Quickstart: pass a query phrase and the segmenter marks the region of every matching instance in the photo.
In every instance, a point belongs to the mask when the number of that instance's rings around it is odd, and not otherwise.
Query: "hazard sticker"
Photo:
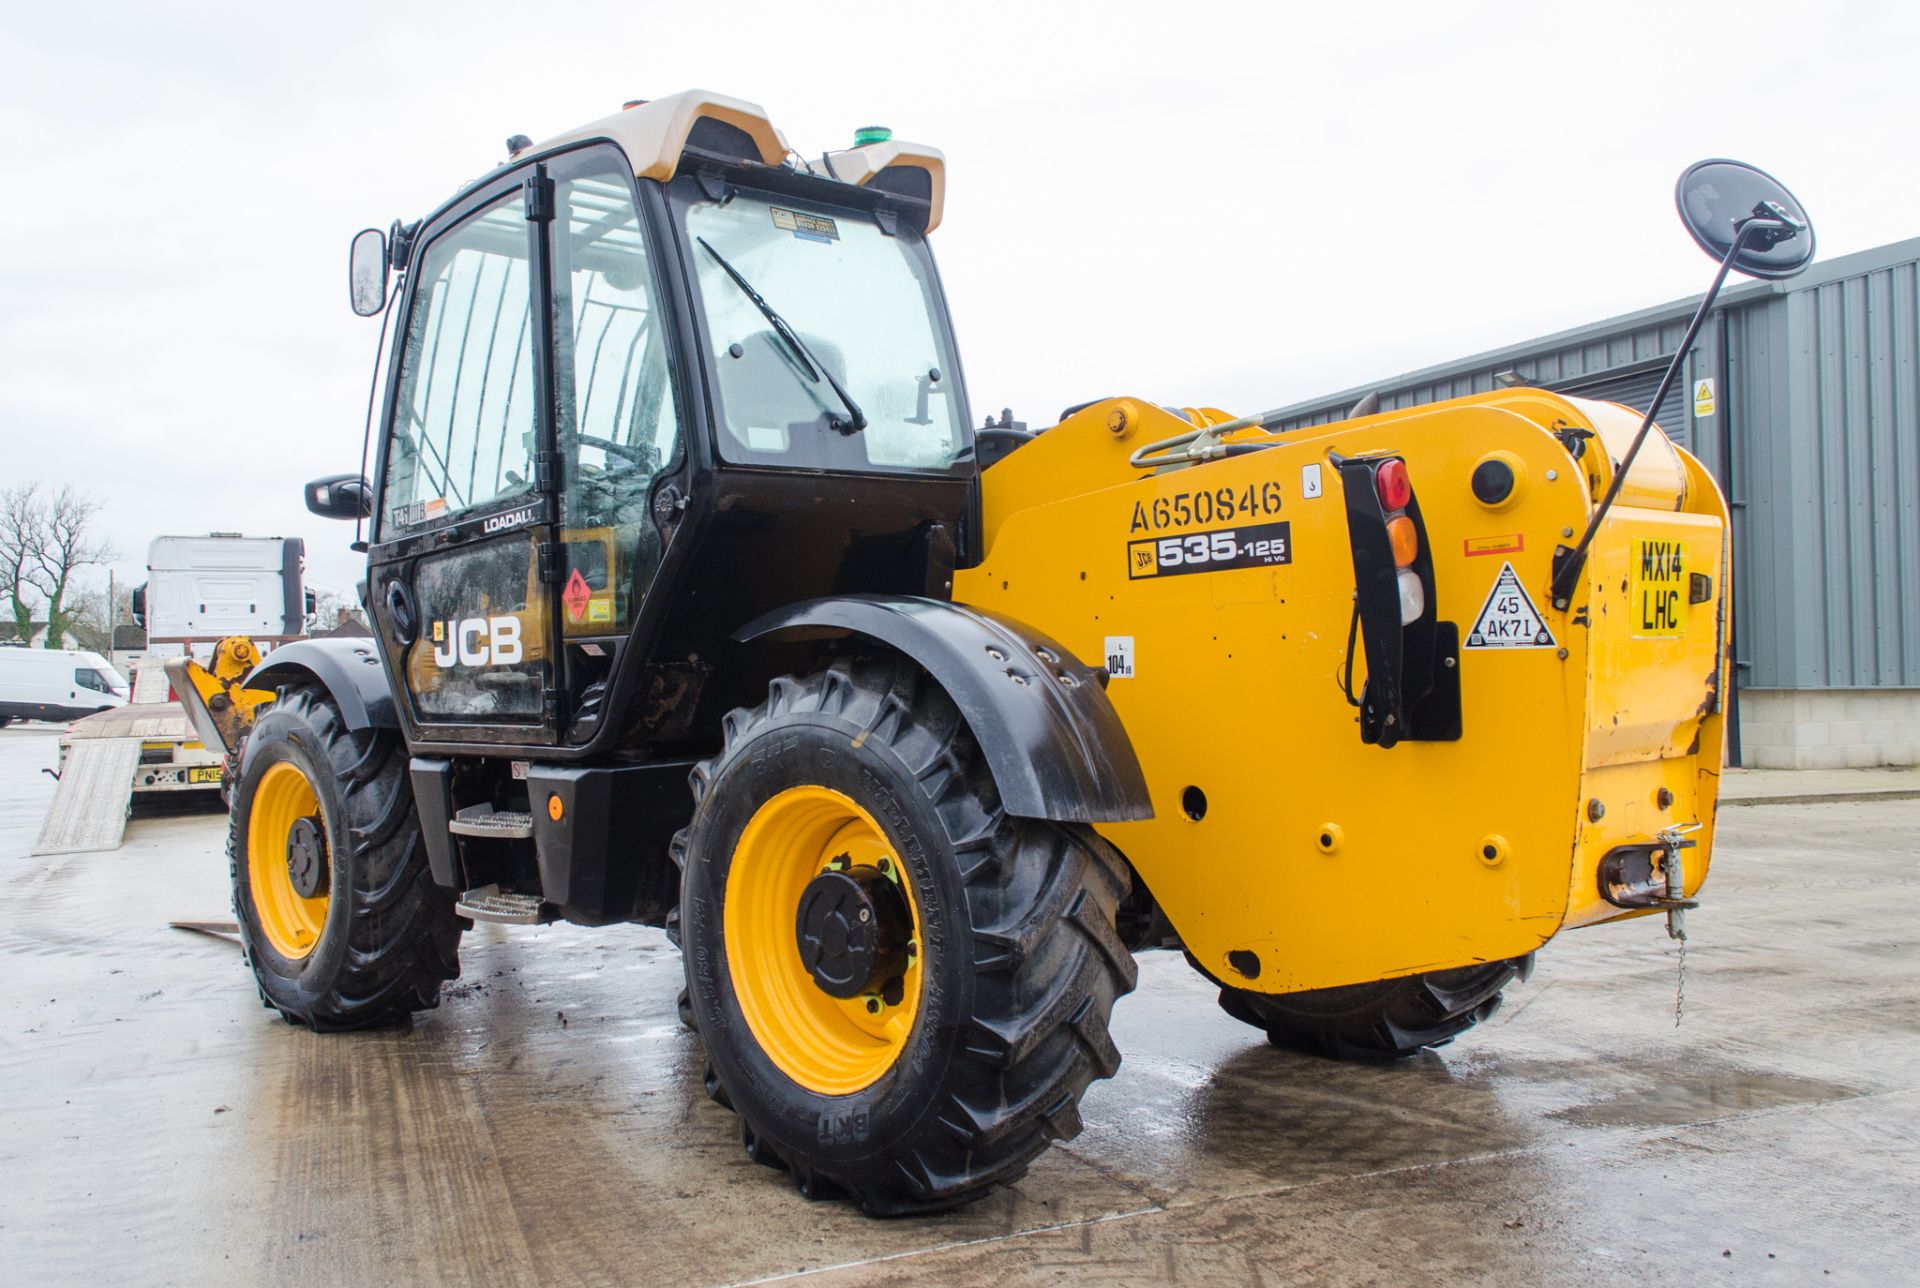
[[[577,567],[572,572],[561,594],[561,598],[570,621],[581,622],[591,597],[591,589],[580,571]]]
[[[1488,597],[1464,644],[1465,648],[1555,648],[1556,641],[1522,585],[1510,562],[1504,563]]]

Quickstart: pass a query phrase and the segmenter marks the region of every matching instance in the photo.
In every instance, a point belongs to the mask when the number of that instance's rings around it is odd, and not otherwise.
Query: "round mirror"
[[[1744,222],[1755,221],[1760,225],[1749,232],[1732,266],[1746,275],[1766,279],[1783,279],[1802,272],[1815,256],[1815,234],[1804,208],[1784,186],[1765,172],[1744,163],[1723,159],[1710,159],[1693,164],[1682,174],[1676,188],[1676,204],[1684,224],[1700,247],[1716,260],[1725,260]]]
[[[367,317],[378,314],[385,305],[387,278],[387,253],[385,235],[378,230],[369,228],[360,232],[353,238],[350,256],[350,291],[353,311],[360,316]]]

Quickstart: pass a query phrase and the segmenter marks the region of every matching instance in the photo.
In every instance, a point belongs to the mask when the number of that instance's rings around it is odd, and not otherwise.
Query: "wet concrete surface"
[[[947,1217],[881,1222],[806,1199],[741,1153],[734,1118],[701,1094],[699,1045],[674,1019],[678,956],[654,930],[479,927],[463,941],[464,977],[411,1029],[318,1038],[263,1011],[233,944],[166,928],[169,919],[229,916],[219,814],[136,816],[119,852],[28,858],[49,794],[54,732],[29,726],[0,735],[0,1283],[727,1283],[804,1275],[833,1283],[1908,1283],[1920,1272],[1920,800],[1757,806],[1727,812],[1707,906],[1694,914],[1682,1026],[1674,1028],[1676,954],[1655,920],[1572,933],[1553,944],[1495,1020],[1443,1051],[1390,1067],[1344,1066],[1279,1052],[1216,1009],[1208,986],[1172,954],[1143,957],[1140,990],[1117,1008],[1115,1034],[1126,1064],[1084,1101],[1085,1133],[1044,1156],[1021,1183]]]

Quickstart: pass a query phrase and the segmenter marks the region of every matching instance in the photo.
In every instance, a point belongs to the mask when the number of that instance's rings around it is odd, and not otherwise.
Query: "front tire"
[[[391,730],[349,731],[330,696],[314,686],[284,688],[250,733],[232,796],[228,848],[236,921],[264,1003],[290,1021],[322,1031],[360,1029],[394,1022],[437,1004],[441,983],[458,975],[458,942],[466,923],[454,912],[453,895],[432,882],[414,806],[404,745]]]
[[[708,1094],[738,1114],[748,1156],[789,1171],[807,1197],[848,1196],[877,1216],[958,1206],[1017,1176],[1053,1141],[1078,1135],[1080,1096],[1120,1064],[1107,1030],[1112,1004],[1136,983],[1136,966],[1115,931],[1115,911],[1129,884],[1125,862],[1087,827],[1008,817],[973,738],[943,690],[905,660],[846,663],[805,679],[777,678],[762,706],[728,715],[722,752],[693,771],[696,813],[673,847],[684,873],[681,924],[691,1018],[709,1052]],[[897,919],[910,946],[836,994],[808,926],[809,893],[858,877],[875,891],[874,922]]]
[[[1532,972],[1533,956],[1528,956],[1374,982],[1279,995],[1262,994],[1222,985],[1218,1004],[1231,1016],[1265,1031],[1274,1046],[1340,1060],[1377,1062],[1404,1058],[1446,1043],[1496,1013],[1508,983],[1525,980]]]

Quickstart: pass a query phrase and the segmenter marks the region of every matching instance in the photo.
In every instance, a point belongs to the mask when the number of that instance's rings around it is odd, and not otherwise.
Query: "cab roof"
[[[698,89],[628,106],[621,111],[560,134],[536,145],[533,151],[544,152],[591,140],[610,140],[622,149],[637,176],[666,182],[674,178],[690,153],[736,164],[782,167],[793,150],[762,108],[750,102]],[[818,176],[887,192],[928,206],[924,230],[930,232],[940,223],[944,198],[944,156],[937,148],[888,138],[882,141],[823,154],[818,167],[802,159],[801,165]]]

